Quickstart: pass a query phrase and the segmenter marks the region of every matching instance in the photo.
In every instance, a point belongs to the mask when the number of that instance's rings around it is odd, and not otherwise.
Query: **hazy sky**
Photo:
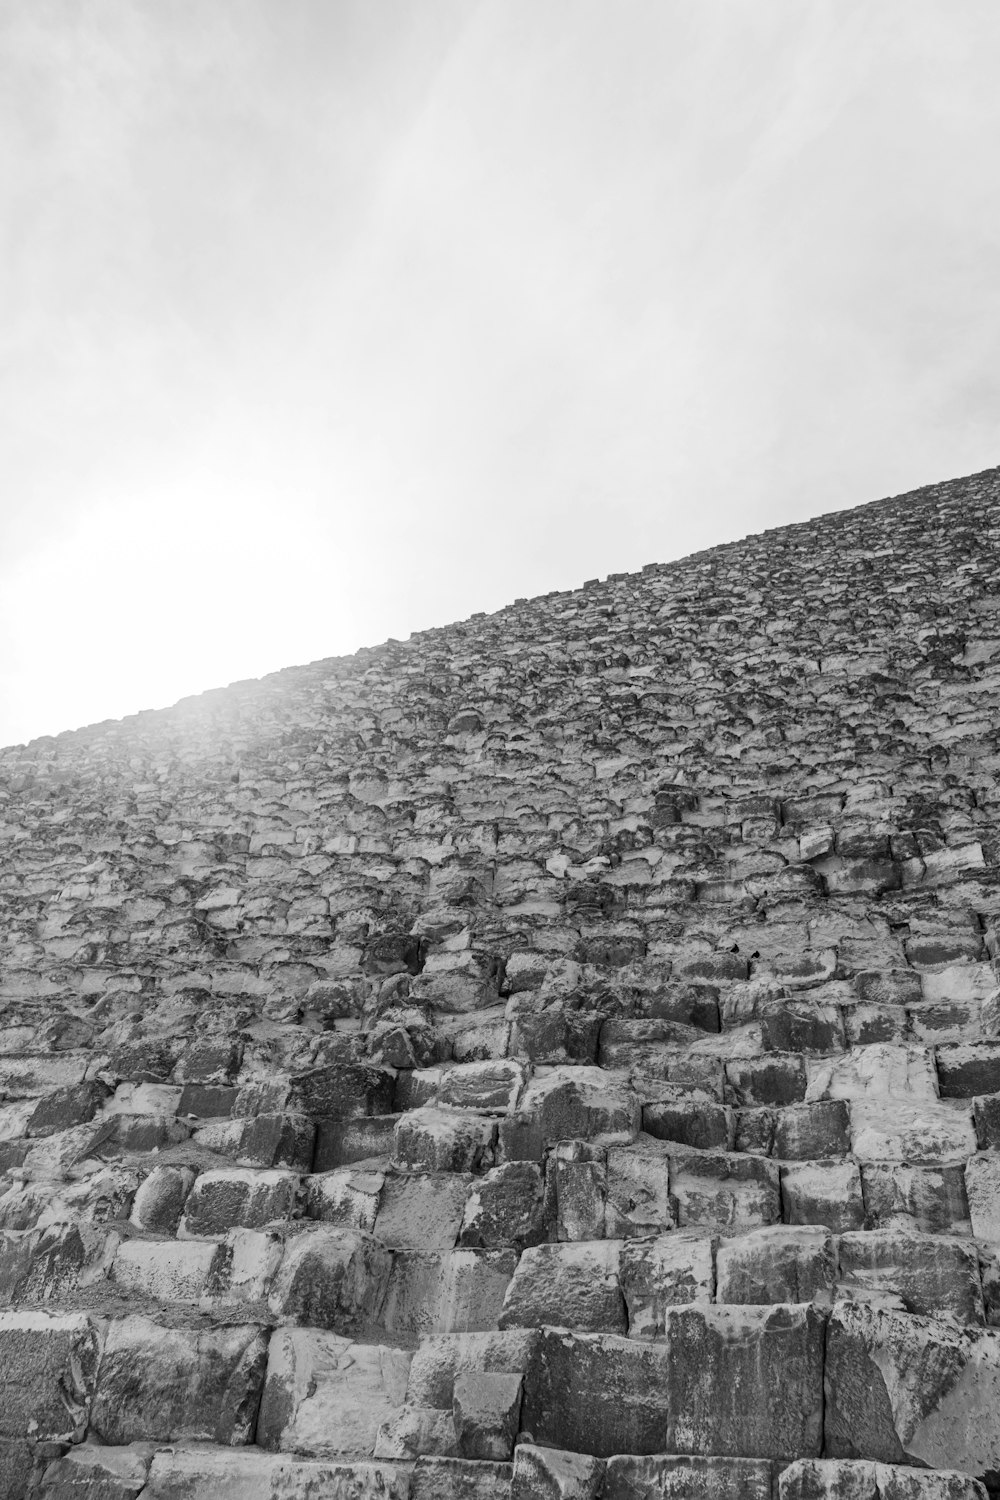
[[[0,744],[169,703],[189,692],[380,641],[546,591],[1000,462],[1000,7],[995,0],[192,0],[0,0]]]

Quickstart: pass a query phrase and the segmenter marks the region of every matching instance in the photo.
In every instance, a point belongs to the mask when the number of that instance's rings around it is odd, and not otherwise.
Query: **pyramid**
[[[0,753],[0,1170],[0,1495],[51,1500],[653,1500],[970,1500],[1000,1489],[1000,469],[543,596],[461,622]]]

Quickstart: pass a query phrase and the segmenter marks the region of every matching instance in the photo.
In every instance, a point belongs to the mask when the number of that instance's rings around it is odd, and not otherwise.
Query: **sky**
[[[1000,7],[992,0],[459,0],[0,0],[0,745],[168,704],[185,695],[502,607],[507,603],[1000,463]]]

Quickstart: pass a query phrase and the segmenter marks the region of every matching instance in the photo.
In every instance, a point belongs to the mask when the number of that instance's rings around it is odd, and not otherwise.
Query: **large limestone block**
[[[611,1146],[607,1152],[604,1233],[608,1238],[626,1238],[649,1235],[670,1228],[676,1219],[670,1193],[671,1175],[670,1157],[665,1148],[648,1137],[640,1136],[632,1146]]]
[[[511,1330],[502,1332],[479,1332],[423,1339],[413,1358],[406,1392],[407,1406],[452,1411],[455,1380],[459,1375],[478,1372],[524,1375],[538,1339],[534,1331]]]
[[[466,1201],[458,1241],[463,1246],[490,1248],[531,1246],[549,1238],[550,1214],[546,1200],[544,1175],[539,1165],[532,1162],[509,1162],[491,1170],[473,1185]]]
[[[965,1171],[965,1183],[973,1234],[977,1237],[995,1244],[1000,1244],[1000,1156],[980,1154],[968,1162]]]
[[[672,1152],[670,1188],[677,1210],[677,1222],[680,1227],[702,1227],[723,1232],[757,1227],[781,1220],[781,1200],[779,1170],[775,1163],[737,1153]]]
[[[832,1234],[823,1226],[780,1226],[766,1227],[723,1242],[716,1253],[718,1303],[744,1304],[805,1303],[813,1301],[831,1302],[837,1275],[837,1262]]]
[[[626,1333],[627,1325],[626,1310],[618,1271],[623,1241],[603,1240],[589,1242],[545,1244],[523,1251],[507,1290],[498,1327],[535,1327],[547,1324],[589,1332]]]
[[[931,1102],[938,1098],[937,1076],[932,1052],[919,1047],[881,1043],[855,1048],[844,1056],[831,1060],[809,1061],[808,1068],[807,1102],[822,1100],[878,1100],[911,1103]]]
[[[366,1233],[373,1233],[385,1178],[381,1171],[369,1172],[348,1167],[310,1175],[305,1180],[305,1213],[311,1219]]]
[[[38,1302],[57,1306],[69,1299],[77,1289],[99,1283],[104,1277],[118,1243],[118,1237],[93,1224],[57,1223],[21,1233],[0,1232],[0,1303],[15,1305]]]
[[[896,1162],[863,1164],[861,1171],[866,1222],[872,1227],[898,1227],[926,1233],[968,1235],[972,1234],[966,1190],[964,1167],[960,1164],[908,1166]]]
[[[270,1222],[283,1221],[295,1216],[302,1181],[298,1174],[279,1169],[271,1170],[234,1169],[206,1171],[197,1178],[185,1202],[184,1211],[177,1233],[179,1238],[223,1235],[232,1227],[259,1228]]]
[[[855,1303],[840,1303],[834,1308],[829,1321],[826,1369],[825,1452],[832,1457],[869,1458],[892,1464],[909,1463],[979,1475],[1000,1471],[1000,1333],[960,1330],[946,1323]]]
[[[147,1175],[135,1193],[130,1216],[131,1222],[148,1233],[174,1234],[195,1179],[195,1172],[189,1167],[158,1166]]]
[[[781,1167],[781,1189],[784,1221],[792,1225],[821,1225],[834,1232],[842,1232],[862,1228],[865,1216],[860,1170],[853,1161],[798,1163]]]
[[[458,1456],[462,1458],[510,1462],[518,1430],[523,1387],[522,1378],[517,1375],[474,1372],[458,1376],[455,1382],[453,1402],[453,1420]]]
[[[136,1500],[146,1485],[152,1456],[150,1445],[106,1447],[85,1443],[72,1448],[66,1455],[47,1466],[38,1500]],[[232,1450],[221,1450],[231,1456]]]
[[[394,1164],[408,1171],[467,1173],[478,1171],[493,1165],[496,1122],[489,1117],[450,1107],[428,1105],[401,1115],[395,1127],[393,1153]]]
[[[555,1067],[532,1079],[521,1097],[517,1112],[500,1123],[500,1144],[504,1159],[540,1161],[547,1146],[561,1140],[602,1138],[608,1141],[625,1142],[632,1140],[640,1127],[642,1106],[636,1096],[622,1087],[613,1076],[596,1067]]]
[[[396,1251],[381,1319],[388,1333],[407,1336],[478,1331],[496,1328],[507,1291],[517,1263],[517,1252],[512,1249],[495,1251],[464,1249],[445,1252]]]
[[[455,1458],[420,1457],[415,1464],[411,1479],[409,1500],[510,1500],[512,1467],[510,1463],[474,1461]]]
[[[976,1151],[977,1143],[971,1105],[952,1105],[945,1101],[912,1103],[905,1098],[884,1100],[875,1098],[856,1101],[851,1104],[851,1125],[852,1151],[858,1161],[904,1161],[910,1163],[942,1162],[963,1160]]]
[[[507,1060],[491,1060],[458,1064],[446,1070],[436,1096],[436,1103],[495,1114],[506,1114],[513,1110],[525,1083],[525,1070],[519,1063]]]
[[[391,1248],[410,1248],[423,1251],[450,1250],[455,1244],[462,1221],[469,1187],[473,1180],[470,1174],[447,1173],[386,1174],[373,1229],[375,1237]]]
[[[89,1319],[76,1313],[59,1316],[40,1311],[21,1310],[0,1312],[0,1368],[5,1372],[0,1390],[0,1440],[7,1441],[29,1437],[39,1442],[75,1442],[81,1440],[87,1427],[101,1351],[101,1337],[98,1327]]]
[[[968,1240],[931,1236],[920,1236],[893,1230],[844,1234],[839,1239],[840,1276],[847,1285],[871,1292],[898,1294],[908,1311],[932,1317],[949,1317],[961,1324],[980,1324],[985,1320],[978,1256],[974,1245]]]
[[[118,1249],[111,1271],[111,1279],[123,1292],[148,1297],[166,1303],[196,1303],[206,1291],[213,1265],[219,1255],[220,1247],[214,1240],[170,1241],[125,1241]]]
[[[713,1254],[715,1241],[710,1237],[682,1230],[648,1239],[625,1241],[621,1247],[619,1277],[627,1311],[629,1337],[653,1339],[664,1335],[666,1308],[680,1304],[713,1302],[715,1281]]]
[[[772,1465],[769,1461],[740,1458],[667,1455],[649,1456],[618,1455],[607,1461],[601,1500],[771,1500]]]
[[[152,1457],[147,1488],[142,1492],[142,1500],[316,1500],[321,1495],[323,1500],[407,1500],[409,1489],[409,1469],[389,1463],[327,1463],[293,1458],[255,1448],[237,1451],[207,1446],[188,1447],[179,1446],[158,1450]],[[79,1500],[105,1500],[103,1495],[91,1496],[81,1491]],[[64,1500],[61,1495],[53,1495],[50,1500]],[[76,1494],[64,1498],[78,1500]]]
[[[296,1452],[310,1457],[325,1458],[348,1454],[371,1456],[379,1427],[393,1418],[403,1403],[412,1355],[409,1351],[372,1344],[357,1344],[335,1334],[307,1329],[277,1329],[272,1336],[266,1379],[257,1428],[257,1443],[265,1449]]]
[[[822,1446],[824,1319],[811,1305],[783,1305],[767,1307],[682,1307],[667,1309],[665,1335],[669,1352],[670,1412],[668,1451],[779,1459],[818,1455]]]
[[[515,1449],[510,1494],[510,1500],[599,1500],[606,1465],[599,1459],[586,1455],[539,1447],[522,1441]]]
[[[546,1187],[553,1204],[555,1238],[560,1241],[601,1239],[605,1232],[608,1169],[606,1149],[584,1142],[570,1141],[555,1145],[547,1156]],[[669,1198],[669,1160],[658,1184],[656,1211],[666,1216],[666,1228],[674,1223]],[[625,1188],[623,1201],[629,1208],[630,1218],[637,1205],[644,1220],[650,1215],[645,1190],[640,1196]],[[626,1180],[630,1174],[626,1163],[626,1169],[617,1175]]]
[[[392,1255],[376,1238],[324,1225],[313,1225],[287,1240],[284,1253],[269,1299],[270,1310],[277,1319],[324,1329],[347,1335],[361,1332],[378,1321],[387,1290],[392,1267]]]
[[[100,1366],[91,1415],[91,1433],[107,1443],[127,1443],[146,1439],[158,1441],[210,1441],[238,1446],[252,1441],[267,1355],[267,1333],[252,1324],[205,1329],[166,1328],[138,1315],[110,1325]]]
[[[802,1459],[788,1466],[779,1477],[778,1500],[986,1500],[986,1488],[970,1476],[953,1471],[930,1472],[859,1460],[830,1460]]]
[[[662,1345],[607,1335],[575,1335],[561,1330],[549,1329],[540,1331],[526,1372],[521,1431],[536,1443],[601,1457],[623,1452],[654,1453],[669,1449],[668,1414],[670,1395],[669,1350]]]

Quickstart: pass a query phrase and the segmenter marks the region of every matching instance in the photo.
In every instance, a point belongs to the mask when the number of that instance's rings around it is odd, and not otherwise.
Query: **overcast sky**
[[[530,596],[1000,462],[1000,7],[995,0],[223,0],[0,0],[0,745],[168,703],[190,692],[384,640]]]

